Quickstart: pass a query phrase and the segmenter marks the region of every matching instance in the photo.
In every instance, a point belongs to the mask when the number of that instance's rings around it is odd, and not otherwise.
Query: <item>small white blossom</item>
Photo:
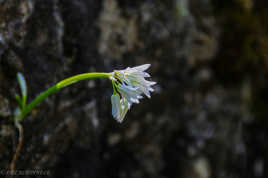
[[[128,68],[124,70],[116,70],[112,72],[110,78],[112,81],[114,89],[114,93],[111,98],[112,108],[112,114],[115,119],[120,122],[122,122],[127,112],[130,108],[133,103],[139,103],[139,99],[143,98],[142,94],[145,94],[149,99],[150,97],[150,92],[154,91],[152,87],[151,86],[155,84],[156,84],[156,82],[150,81],[145,80],[146,77],[150,77],[151,76],[147,73],[143,71],[147,70],[150,66],[150,64],[146,64],[132,68]]]
[[[118,94],[115,94],[111,96],[112,109],[112,113],[113,117],[117,119],[117,121],[120,117],[120,98]]]

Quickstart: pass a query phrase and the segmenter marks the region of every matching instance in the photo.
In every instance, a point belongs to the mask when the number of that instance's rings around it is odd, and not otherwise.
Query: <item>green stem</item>
[[[57,88],[60,89],[76,82],[83,80],[97,78],[109,78],[111,74],[109,73],[86,73],[77,75],[74,76],[61,81],[56,84]]]
[[[54,93],[62,88],[63,88],[79,81],[88,79],[101,78],[109,78],[111,74],[109,73],[83,73],[85,74],[81,74],[70,77],[59,82],[55,85],[43,92],[33,100],[30,104],[25,107],[21,113],[18,118],[20,120],[23,118],[32,111],[32,109],[40,103],[46,98],[53,93]]]

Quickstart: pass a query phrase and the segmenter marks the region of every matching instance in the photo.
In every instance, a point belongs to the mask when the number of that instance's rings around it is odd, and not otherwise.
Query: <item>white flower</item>
[[[114,93],[111,98],[112,108],[112,114],[115,119],[120,122],[122,122],[127,112],[130,108],[133,103],[139,103],[139,99],[143,99],[142,94],[145,94],[149,99],[150,97],[150,92],[154,91],[152,87],[151,86],[155,84],[156,84],[156,82],[148,81],[144,79],[151,76],[147,73],[143,71],[147,70],[150,66],[150,64],[146,64],[132,68],[128,68],[124,70],[115,70],[115,71],[111,73],[110,79],[112,80],[114,91]]]
[[[119,122],[121,123],[123,120],[128,110],[129,108],[130,110],[130,105],[125,98],[120,99],[120,96],[118,94],[114,94],[111,96],[112,108],[112,114],[115,119]]]

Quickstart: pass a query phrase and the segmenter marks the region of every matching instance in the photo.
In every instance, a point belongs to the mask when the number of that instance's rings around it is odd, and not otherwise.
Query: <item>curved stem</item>
[[[53,93],[54,93],[62,88],[63,88],[79,81],[88,79],[101,78],[109,78],[111,74],[109,73],[83,73],[85,74],[80,74],[70,77],[59,82],[55,85],[43,92],[33,100],[30,104],[26,106],[18,117],[18,120],[20,120],[23,118],[32,111],[32,109],[40,103],[46,98]]]
[[[9,166],[8,165],[8,169],[10,172],[14,172],[15,168],[15,164],[17,160],[22,147],[24,135],[23,137],[23,126],[17,121],[15,121],[15,125],[18,130],[19,134],[18,144],[16,148],[15,152],[13,156],[13,158]],[[5,177],[8,178],[8,175]],[[12,177],[12,173],[11,176],[9,177]]]
[[[82,74],[79,74],[63,80],[57,83],[56,86],[59,90],[60,89],[69,85],[77,82],[83,80],[95,78],[109,78],[111,74],[109,73],[86,73]]]
[[[57,90],[58,92],[58,89],[55,84],[54,86],[50,87],[50,88],[43,92],[38,96],[28,105],[23,109],[25,110],[22,110],[20,115],[18,116],[18,120],[19,120],[23,119],[26,115],[32,111],[32,109],[40,103],[51,94],[56,92]]]

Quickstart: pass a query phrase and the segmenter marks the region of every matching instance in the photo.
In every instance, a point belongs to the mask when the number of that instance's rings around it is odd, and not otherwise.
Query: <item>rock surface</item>
[[[267,138],[268,134],[267,89],[268,60],[267,49],[268,45],[266,0],[255,2],[251,0],[229,2],[212,0],[172,0],[168,1],[152,0],[135,1],[111,0],[0,0],[0,170],[6,170],[14,154],[18,139],[18,134],[10,118],[17,106],[15,96],[19,92],[16,77],[16,72],[22,72],[26,78],[30,100],[45,89],[66,77],[85,72],[109,72],[113,70],[148,63],[152,64],[149,72],[158,84],[151,99],[144,100],[138,105],[134,105],[122,125],[118,124],[111,116],[110,96],[112,92],[111,83],[106,80],[83,81],[65,89],[48,98],[27,117],[22,122],[24,129],[24,143],[16,165],[16,170],[49,170],[49,177],[84,178],[92,177],[97,178],[107,177],[112,178],[170,178],[178,177],[199,178],[242,178],[267,177],[265,166],[268,156]],[[29,175],[28,177],[44,177],[41,175]]]

